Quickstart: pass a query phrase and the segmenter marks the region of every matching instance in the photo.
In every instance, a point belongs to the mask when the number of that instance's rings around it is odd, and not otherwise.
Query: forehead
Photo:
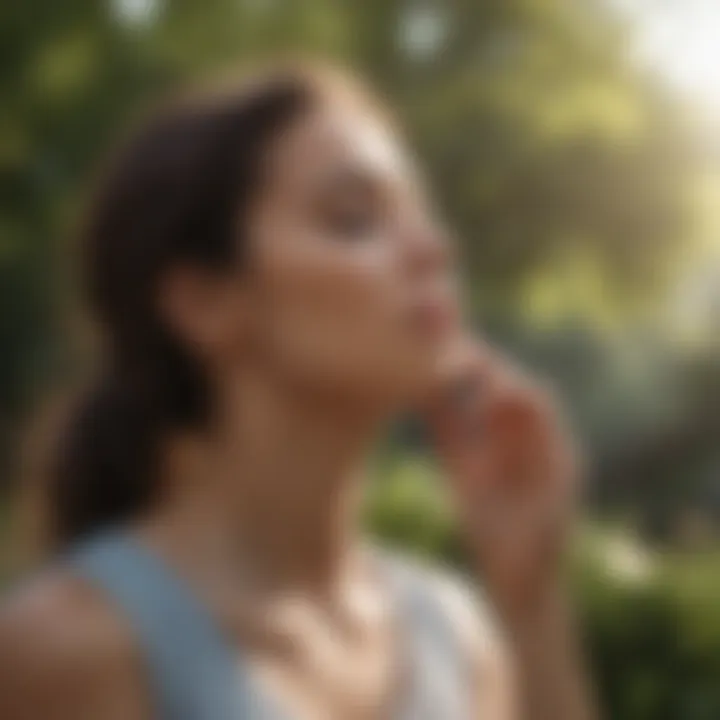
[[[339,178],[346,173],[361,174],[381,183],[390,185],[405,184],[414,173],[411,159],[391,126],[369,110],[355,105],[320,106],[301,119],[281,137],[270,154],[269,161],[274,185],[287,188],[312,186]]]

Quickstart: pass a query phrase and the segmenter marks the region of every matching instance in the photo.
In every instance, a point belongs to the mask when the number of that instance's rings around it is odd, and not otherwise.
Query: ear
[[[234,272],[222,273],[214,272],[188,264],[179,264],[166,272],[159,284],[156,300],[160,316],[174,335],[204,357],[212,357],[229,348],[237,346],[246,330],[248,305],[241,279]]]

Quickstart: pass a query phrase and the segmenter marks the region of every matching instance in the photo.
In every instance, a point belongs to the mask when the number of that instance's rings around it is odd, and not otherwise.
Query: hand
[[[576,454],[549,395],[529,380],[506,360],[477,344],[470,344],[464,351],[444,389],[429,406],[426,417],[440,457],[446,467],[458,510],[473,556],[478,562],[489,591],[500,612],[516,617],[536,608],[559,588],[563,550],[572,518],[578,465]]]

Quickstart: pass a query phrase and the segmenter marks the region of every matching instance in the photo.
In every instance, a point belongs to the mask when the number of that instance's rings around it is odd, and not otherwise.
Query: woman
[[[449,246],[407,153],[384,114],[357,87],[327,70],[297,68],[266,71],[250,83],[180,100],[157,114],[132,138],[112,166],[91,214],[84,248],[90,303],[102,331],[102,377],[80,407],[59,447],[50,500],[58,561],[5,601],[0,619],[0,716],[5,720],[61,719],[404,718],[545,718],[579,720],[592,716],[562,591],[559,566],[573,473],[567,445],[547,402],[508,364],[464,336],[460,322]],[[381,552],[360,540],[355,521],[364,457],[382,427],[400,411],[423,411],[444,462],[471,553],[503,630],[452,579]]]

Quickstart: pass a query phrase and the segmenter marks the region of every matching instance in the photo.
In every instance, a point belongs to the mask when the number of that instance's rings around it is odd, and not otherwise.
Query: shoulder
[[[137,653],[131,632],[110,605],[96,590],[80,579],[61,571],[49,571],[15,589],[0,602],[0,675],[3,679],[0,695],[0,717],[10,720],[32,720],[43,717],[83,719],[100,717],[133,720],[147,716]]]

